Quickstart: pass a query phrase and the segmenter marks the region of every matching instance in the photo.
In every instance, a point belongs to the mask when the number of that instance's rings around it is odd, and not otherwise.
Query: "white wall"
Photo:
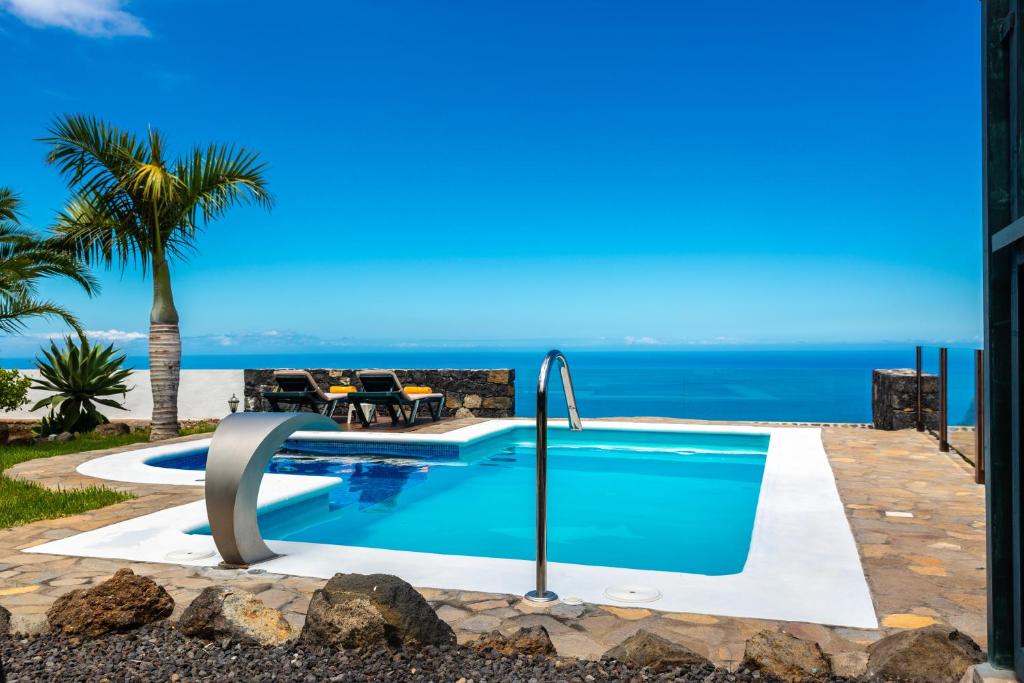
[[[244,402],[244,383],[242,370],[182,370],[179,392],[179,420],[193,420],[211,418],[221,418],[230,413],[227,401],[233,394],[240,399],[240,411]],[[146,371],[133,371],[126,384],[133,388],[122,401],[120,396],[110,397],[123,403],[128,410],[124,411],[100,406],[101,412],[112,419],[150,419],[152,411],[152,398],[150,382],[150,372]],[[15,419],[37,418],[47,413],[45,408],[33,413],[28,410],[38,400],[47,396],[50,392],[29,390],[30,402],[25,409],[0,414],[0,418]],[[35,378],[39,376],[39,371],[33,370],[20,370],[25,375]]]

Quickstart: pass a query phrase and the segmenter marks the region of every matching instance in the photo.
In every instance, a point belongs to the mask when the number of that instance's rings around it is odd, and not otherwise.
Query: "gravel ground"
[[[481,683],[488,681],[535,683],[558,681],[590,683],[601,681],[675,681],[711,683],[739,681],[771,681],[756,671],[731,672],[704,667],[656,674],[617,663],[501,656],[494,653],[480,654],[466,648],[430,648],[420,651],[358,653],[307,648],[295,643],[269,648],[205,642],[182,635],[165,622],[125,633],[90,640],[50,634],[30,637],[2,636],[0,643],[9,683],[48,681],[107,681],[114,683],[129,681],[189,682],[194,681],[296,681],[301,683],[387,681],[423,681]]]

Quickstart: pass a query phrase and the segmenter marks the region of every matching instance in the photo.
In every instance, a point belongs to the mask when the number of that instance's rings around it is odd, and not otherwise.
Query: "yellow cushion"
[[[426,386],[405,386],[404,391],[408,394],[428,394],[433,393],[431,388]]]
[[[352,386],[340,386],[336,385],[329,387],[329,393],[351,393],[356,391],[356,387]]]

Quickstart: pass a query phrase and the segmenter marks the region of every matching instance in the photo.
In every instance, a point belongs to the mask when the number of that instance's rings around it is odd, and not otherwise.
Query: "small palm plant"
[[[117,353],[112,344],[106,347],[92,346],[84,336],[78,344],[72,337],[66,337],[63,349],[51,340],[49,350],[43,348],[44,359],[36,359],[36,366],[42,376],[33,383],[33,389],[55,392],[52,396],[38,401],[32,410],[50,406],[50,414],[41,421],[40,434],[45,435],[66,432],[88,432],[109,420],[97,410],[96,404],[122,410],[126,409],[122,404],[108,397],[126,394],[129,389],[124,382],[132,370],[121,367],[126,357]]]

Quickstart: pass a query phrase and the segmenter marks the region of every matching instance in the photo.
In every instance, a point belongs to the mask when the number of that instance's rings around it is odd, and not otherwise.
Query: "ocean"
[[[820,422],[871,422],[871,371],[876,368],[914,368],[914,349],[910,346],[875,350],[826,349],[774,350],[687,350],[565,351],[571,365],[579,410],[584,417],[660,416],[718,420],[750,420]],[[380,368],[514,368],[516,372],[516,415],[531,416],[535,413],[537,375],[544,351],[498,350],[362,351],[352,352],[234,355],[184,355],[184,369],[219,369],[297,367]],[[973,352],[969,349],[950,349],[949,409],[951,425],[974,424]],[[557,376],[552,378],[551,414],[559,417],[566,413]],[[928,347],[923,357],[926,372],[937,368],[937,350]],[[32,367],[31,359],[2,359],[0,365],[19,368]],[[127,364],[142,370],[148,366],[147,358],[131,356]]]

